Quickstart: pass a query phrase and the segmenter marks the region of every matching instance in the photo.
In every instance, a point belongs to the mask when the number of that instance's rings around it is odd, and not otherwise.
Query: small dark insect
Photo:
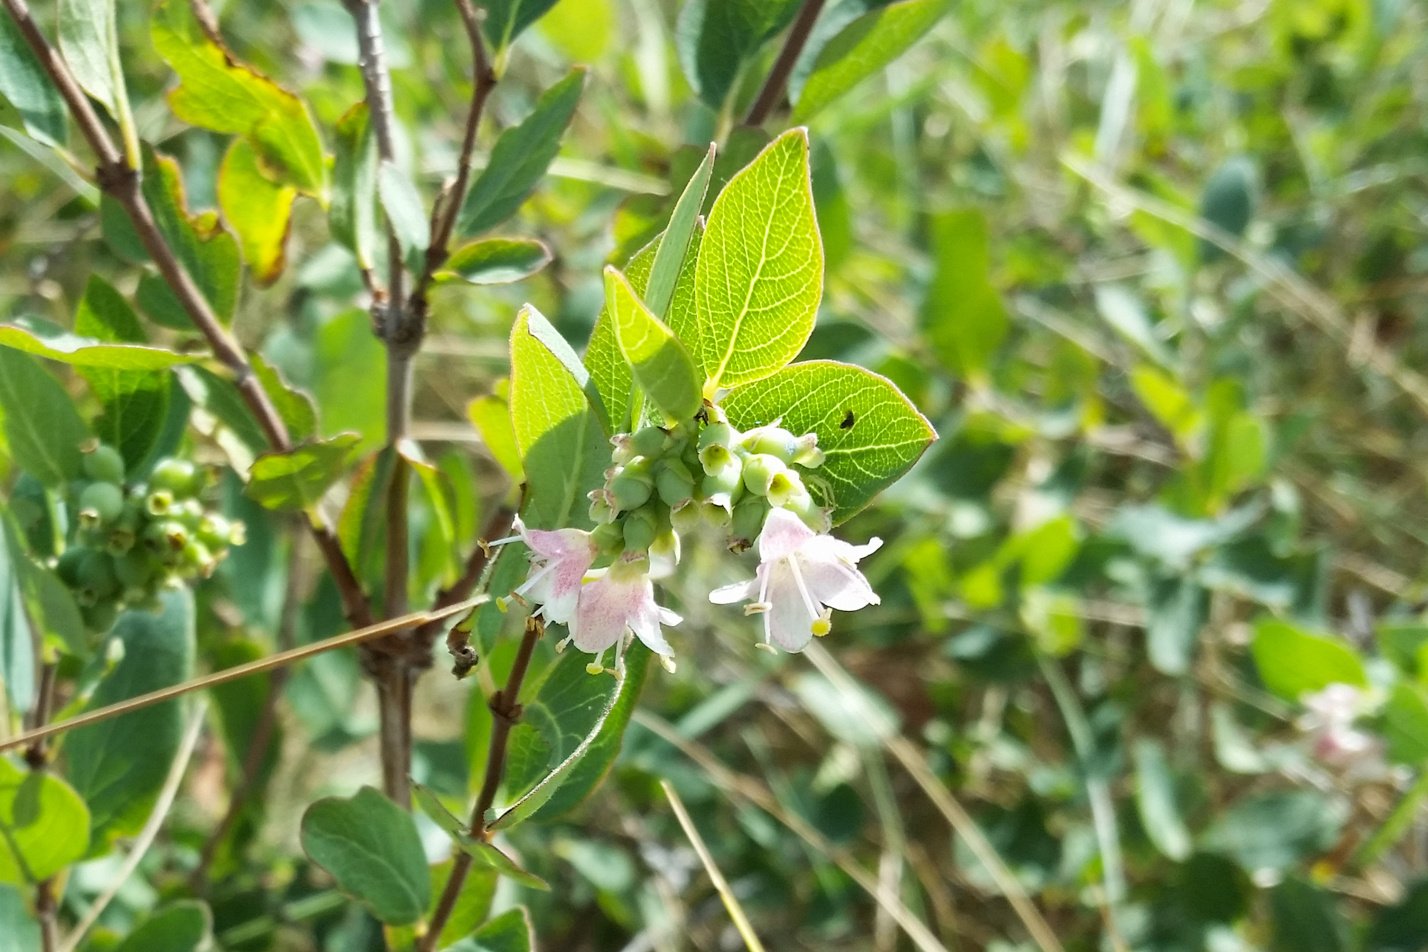
[[[855,413],[851,410],[847,410],[844,418],[839,425],[841,429],[851,429],[855,422]]]

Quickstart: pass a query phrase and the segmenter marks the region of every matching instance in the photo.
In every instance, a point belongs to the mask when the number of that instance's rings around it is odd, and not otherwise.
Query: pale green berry
[[[80,525],[90,528],[109,524],[120,515],[124,507],[124,496],[119,486],[109,482],[96,482],[88,484],[78,497]]]
[[[168,458],[157,463],[149,478],[150,489],[166,489],[176,497],[188,496],[197,492],[201,484],[201,474],[195,465],[183,460]]]
[[[92,480],[118,485],[123,482],[125,468],[123,458],[117,450],[105,444],[99,444],[93,449],[82,456],[82,468],[85,475]]]

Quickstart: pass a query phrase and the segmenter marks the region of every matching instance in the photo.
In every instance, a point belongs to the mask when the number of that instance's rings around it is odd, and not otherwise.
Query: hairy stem
[[[487,840],[490,834],[486,827],[486,816],[493,804],[504,775],[509,734],[521,716],[522,708],[518,700],[536,645],[544,632],[544,624],[538,617],[527,618],[525,631],[509,676],[504,687],[493,694],[488,702],[493,716],[492,730],[482,787],[471,816],[469,831],[472,837]],[[452,869],[425,934],[417,945],[417,952],[432,952],[454,908],[472,864],[472,858],[467,852],[461,851],[456,854]]]
[[[806,0],[791,27],[785,42],[748,114],[743,122],[744,126],[757,126],[762,124],[780,104],[784,98],[787,81],[800,54],[824,5],[825,0]]]

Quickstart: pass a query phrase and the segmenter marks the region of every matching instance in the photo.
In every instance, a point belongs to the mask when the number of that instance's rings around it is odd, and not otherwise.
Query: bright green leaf
[[[72,730],[62,747],[68,764],[68,780],[91,807],[93,836],[90,855],[102,854],[114,838],[134,833],[142,826],[165,780],[179,746],[183,726],[180,702],[175,699]],[[120,616],[109,637],[123,645],[123,658],[101,683],[85,708],[89,711],[182,682],[192,675],[194,652],[194,611],[192,595],[185,587],[162,593],[160,612],[129,611]]]
[[[292,387],[272,365],[260,353],[252,353],[250,359],[254,374],[288,430],[290,437],[298,441],[309,439],[315,435],[317,427],[317,411],[310,397]]]
[[[89,845],[90,813],[80,795],[59,777],[49,772],[28,770],[6,757],[0,757],[0,884],[33,885],[58,873],[84,856]]]
[[[1393,689],[1383,710],[1383,734],[1388,746],[1389,756],[1396,762],[1420,768],[1428,761],[1428,691],[1421,686],[1403,680]]]
[[[484,238],[471,242],[453,252],[436,276],[440,280],[460,280],[473,285],[489,285],[513,283],[534,275],[551,262],[552,254],[548,246],[539,240],[518,238]]]
[[[300,831],[302,847],[309,857],[333,876],[341,890],[361,903],[380,921],[398,926],[418,920],[426,910],[430,897],[430,882],[421,841],[413,817],[373,788],[364,787],[351,798],[329,798],[316,801],[303,814]]]
[[[88,433],[69,396],[62,386],[29,356],[0,346],[0,419],[10,454],[18,465],[47,486],[55,488],[78,476],[80,469],[80,447],[88,438]]]
[[[617,342],[637,381],[652,403],[672,422],[689,422],[702,405],[701,384],[689,354],[667,326],[650,312],[618,270],[607,266],[604,273],[605,281],[606,309],[612,316]]]
[[[793,114],[793,122],[804,121],[895,60],[931,29],[950,7],[950,0],[904,0],[871,11],[851,23],[835,36],[820,52],[800,92]]]
[[[63,100],[21,34],[13,18],[8,15],[0,17],[0,95],[19,115],[26,131],[32,138],[47,145],[64,145],[67,137],[67,112]]]
[[[690,177],[671,214],[669,223],[658,242],[646,288],[640,293],[654,317],[662,320],[666,318],[692,243],[696,249],[699,238],[699,216],[714,168],[716,146],[711,144],[702,161]]]
[[[705,395],[765,377],[786,365],[801,350],[813,328],[822,291],[823,253],[813,206],[806,130],[794,129],[778,137],[745,168],[731,179],[713,204],[696,263],[695,297],[698,325],[698,362],[706,377]]]
[[[505,472],[517,483],[523,479],[521,456],[512,425],[509,401],[495,393],[475,397],[467,405],[467,415],[479,433],[488,451]]]
[[[511,408],[513,429],[522,457],[528,491],[525,519],[532,528],[550,529],[588,525],[585,494],[599,485],[609,461],[608,442],[585,392],[589,379],[577,356],[544,317],[529,304],[518,315],[511,336]]]
[[[1006,336],[1009,322],[1003,302],[991,280],[989,243],[986,218],[979,210],[960,209],[937,214],[931,222],[931,242],[934,259],[934,270],[922,308],[921,321],[933,350],[957,374],[981,382],[986,380],[990,364]]]
[[[1360,687],[1368,685],[1362,660],[1350,645],[1330,635],[1311,633],[1279,619],[1265,618],[1256,623],[1251,652],[1262,681],[1270,691],[1289,700],[1297,700],[1306,694],[1318,691],[1332,684],[1339,683]]]
[[[805,478],[815,495],[834,508],[833,519],[836,524],[856,513],[880,491],[906,472],[936,437],[932,426],[889,380],[859,367],[832,361],[809,361],[792,365],[766,379],[731,391],[721,403],[732,424],[741,430],[781,420],[781,426],[796,434],[815,432],[826,459],[820,468],[805,471]]]
[[[285,245],[290,228],[292,208],[298,193],[296,188],[272,181],[263,171],[259,154],[247,139],[234,139],[224,157],[218,173],[217,188],[218,203],[227,224],[237,232],[243,254],[256,283],[263,287],[277,280],[285,265]]]
[[[479,864],[524,885],[541,890],[549,890],[549,885],[543,880],[528,872],[494,845],[472,836],[467,823],[447,810],[433,791],[420,784],[415,784],[413,790],[414,800],[425,815],[451,836],[458,848],[469,855]]]
[[[319,409],[323,435],[331,436],[348,431],[363,434],[359,447],[364,452],[373,450],[383,443],[387,384],[385,348],[372,332],[370,315],[366,310],[354,308],[330,318],[318,329],[314,346],[312,391]]]
[[[318,133],[306,105],[298,97],[237,60],[216,35],[207,31],[186,0],[161,0],[153,13],[151,31],[155,48],[180,78],[181,84],[169,93],[169,105],[179,119],[210,131],[248,136],[267,170],[283,182],[314,196],[323,196],[326,188],[326,163]]]
[[[539,99],[530,115],[518,124],[504,130],[491,151],[487,165],[471,185],[458,218],[456,232],[458,236],[469,236],[488,230],[513,215],[542,179],[558,151],[561,138],[572,118],[584,87],[587,72],[579,67],[545,92]]]
[[[111,342],[79,336],[47,322],[26,318],[19,318],[11,322],[0,325],[0,345],[75,366],[108,368],[118,370],[145,370],[162,369],[193,361],[195,357],[157,347]]]
[[[305,443],[285,452],[270,452],[261,455],[253,462],[245,494],[265,507],[280,511],[299,511],[315,506],[330,487],[342,476],[360,441],[359,434],[347,433],[328,439]]]

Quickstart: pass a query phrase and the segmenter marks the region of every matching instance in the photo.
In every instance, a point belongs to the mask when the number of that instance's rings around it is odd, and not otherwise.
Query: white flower
[[[549,622],[568,623],[575,610],[583,579],[589,571],[597,553],[597,547],[590,533],[578,529],[544,530],[529,529],[517,518],[514,524],[517,534],[491,544],[496,545],[522,540],[530,550],[531,571],[525,581],[514,593],[540,606],[537,612]]]
[[[760,564],[753,579],[719,588],[709,594],[712,603],[727,604],[747,599],[746,613],[763,613],[766,644],[792,652],[801,651],[814,635],[822,636],[831,629],[831,610],[852,611],[880,602],[878,597],[856,565],[858,561],[880,548],[882,540],[875,538],[859,547],[809,529],[799,517],[785,509],[775,508],[768,513],[759,537]]]
[[[1334,683],[1317,692],[1305,695],[1299,700],[1309,712],[1298,719],[1297,726],[1310,737],[1314,757],[1326,766],[1343,770],[1347,776],[1367,778],[1379,775],[1386,767],[1383,757],[1384,745],[1378,737],[1355,727],[1354,723],[1369,705],[1364,691],[1348,684]]]
[[[651,651],[660,656],[666,668],[672,668],[672,650],[662,632],[661,625],[675,626],[682,620],[680,615],[656,605],[647,559],[626,554],[606,569],[593,573],[596,577],[581,587],[576,608],[568,621],[571,642],[580,650],[598,655],[614,645],[617,653],[617,672],[620,667],[619,658],[627,641],[627,632],[639,638]],[[597,661],[592,670],[600,669]]]

